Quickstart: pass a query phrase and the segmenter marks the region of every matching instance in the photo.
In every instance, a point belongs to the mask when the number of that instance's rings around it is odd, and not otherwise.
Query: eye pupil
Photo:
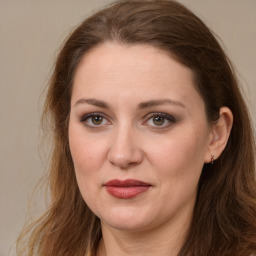
[[[160,126],[158,125],[163,125],[165,120],[165,118],[160,116],[156,116],[158,117],[154,117],[153,120],[154,124]]]
[[[102,123],[103,119],[103,117],[99,116],[95,116],[93,117],[92,118],[92,123],[95,125],[100,125]]]

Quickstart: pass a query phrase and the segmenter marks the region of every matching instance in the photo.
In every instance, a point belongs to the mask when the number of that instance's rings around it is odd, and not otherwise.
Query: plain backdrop
[[[24,223],[29,197],[37,181],[46,171],[46,162],[40,151],[40,118],[44,96],[44,89],[49,78],[53,63],[61,43],[65,39],[72,29],[95,10],[112,1],[104,0],[46,0],[42,1],[28,0],[0,0],[0,144],[0,256],[7,255]],[[256,0],[179,0],[189,7],[210,26],[222,40],[222,44],[239,72],[238,76],[244,89],[250,110],[255,124],[256,120],[255,107],[256,93]],[[34,202],[37,206],[41,206],[43,199],[43,193]],[[13,251],[9,255],[16,255]]]

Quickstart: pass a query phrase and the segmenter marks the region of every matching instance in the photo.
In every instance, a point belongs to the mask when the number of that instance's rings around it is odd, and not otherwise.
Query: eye
[[[86,124],[86,125],[92,127],[101,126],[111,123],[105,118],[104,114],[100,113],[92,113],[85,115],[82,117],[80,121]]]
[[[175,118],[173,116],[163,113],[154,113],[142,124],[147,125],[154,127],[165,128],[172,124],[176,122]]]

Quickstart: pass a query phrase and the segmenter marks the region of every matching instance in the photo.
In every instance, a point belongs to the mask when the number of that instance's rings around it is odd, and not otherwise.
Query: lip
[[[130,199],[135,197],[142,193],[144,193],[153,185],[141,181],[132,179],[123,180],[113,179],[115,180],[111,180],[104,184],[108,193],[113,196],[120,199]]]

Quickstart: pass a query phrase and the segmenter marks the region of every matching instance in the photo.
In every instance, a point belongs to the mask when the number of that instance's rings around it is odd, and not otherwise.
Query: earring
[[[215,159],[214,155],[211,155],[211,164],[213,164],[215,160]]]

